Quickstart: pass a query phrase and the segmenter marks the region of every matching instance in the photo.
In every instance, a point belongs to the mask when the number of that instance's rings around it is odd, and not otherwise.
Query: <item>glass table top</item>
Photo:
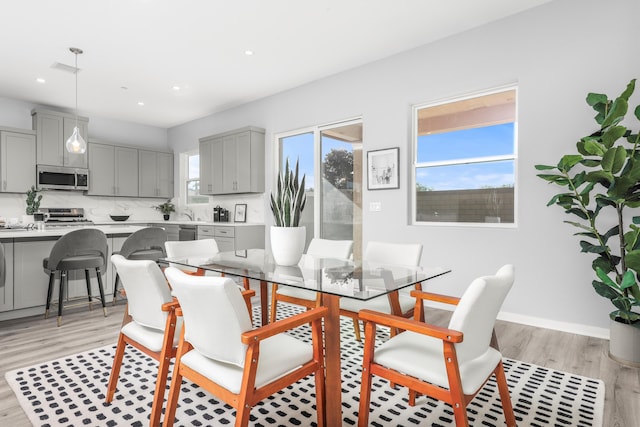
[[[269,251],[262,249],[249,249],[240,251],[222,252],[213,257],[164,258],[160,261],[176,267],[184,266],[222,273],[226,275],[243,277],[313,291],[361,300],[367,300],[449,273],[449,269],[438,267],[413,267],[344,259],[324,258],[304,255],[296,266],[282,266],[275,263]]]

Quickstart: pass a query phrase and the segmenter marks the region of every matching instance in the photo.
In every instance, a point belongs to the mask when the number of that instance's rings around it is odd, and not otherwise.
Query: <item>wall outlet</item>
[[[370,212],[377,212],[381,211],[381,202],[370,202],[370,204],[369,208]]]

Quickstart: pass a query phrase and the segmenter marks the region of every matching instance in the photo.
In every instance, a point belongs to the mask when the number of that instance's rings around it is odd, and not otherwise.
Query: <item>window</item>
[[[516,88],[508,88],[442,103],[414,107],[415,151],[415,190],[414,194],[415,222],[458,223],[515,223],[516,113]]]
[[[436,223],[515,223],[516,111],[516,89],[512,87],[469,97],[452,100],[447,102],[414,107],[415,151],[415,164],[414,221]]]
[[[277,137],[279,152],[278,158],[280,171],[288,157],[291,167],[295,167],[295,161],[299,160],[300,175],[306,174],[305,183],[307,197],[307,203],[303,212],[301,224],[307,227],[307,242],[314,236],[327,239],[354,241],[354,254],[358,254],[361,239],[362,171],[362,123],[358,120],[325,125],[279,135]]]
[[[199,156],[198,151],[194,153],[185,153],[183,157],[184,175],[185,180],[184,185],[187,205],[192,204],[204,204],[209,203],[209,196],[205,195],[200,195],[199,160]]]

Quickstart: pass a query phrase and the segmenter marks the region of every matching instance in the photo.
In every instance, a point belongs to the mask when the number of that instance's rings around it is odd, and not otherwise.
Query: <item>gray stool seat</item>
[[[77,256],[73,256],[65,258],[59,262],[56,270],[79,270],[87,268],[96,268],[104,266],[104,261],[101,256],[85,255],[81,255]],[[49,258],[45,258],[43,261],[43,267],[45,270],[52,271],[48,266],[49,262]]]
[[[56,275],[59,271],[60,277],[58,307],[58,326],[61,326],[64,293],[68,283],[68,272],[75,270],[84,270],[89,305],[92,301],[89,269],[95,269],[97,275],[98,287],[105,317],[107,316],[101,270],[107,265],[108,245],[106,235],[99,229],[87,228],[72,231],[62,236],[54,245],[49,256],[43,260],[43,268],[49,276],[45,317],[48,317]]]
[[[167,235],[165,229],[158,227],[148,227],[139,230],[131,234],[124,242],[120,251],[114,251],[113,255],[117,254],[121,255],[128,260],[144,260],[157,261],[161,258],[166,257],[164,244],[167,240]],[[120,280],[119,274],[116,273],[113,296],[113,304],[117,303],[116,302]]]

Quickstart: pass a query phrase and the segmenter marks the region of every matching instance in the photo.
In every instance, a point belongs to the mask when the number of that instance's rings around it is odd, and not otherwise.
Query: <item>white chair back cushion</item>
[[[246,347],[240,340],[241,334],[252,329],[251,319],[240,289],[232,279],[209,276],[194,276],[186,274],[175,267],[170,267],[165,270],[165,274],[182,309],[186,340],[193,345],[195,349],[206,357],[242,367],[245,359]]]
[[[172,301],[171,291],[161,270],[155,261],[147,260],[127,260],[121,255],[111,255],[111,261],[115,267],[127,295],[129,314],[136,323],[151,328],[164,331],[166,324],[167,313],[161,310],[162,305]]]
[[[422,244],[417,243],[407,244],[371,241],[367,244],[363,259],[370,263],[391,264],[409,266],[419,266],[423,247]]]
[[[174,258],[180,258],[184,257],[187,258],[194,257],[209,258],[214,256],[219,253],[218,245],[214,239],[200,239],[202,240],[180,241],[166,241],[165,246],[167,257]]]
[[[311,256],[343,259],[347,259],[351,256],[353,244],[353,240],[333,240],[313,238],[310,243],[306,253]]]
[[[464,333],[464,341],[456,345],[456,350],[460,363],[472,360],[486,353],[489,347],[496,318],[505,298],[513,285],[515,272],[513,265],[505,265],[493,276],[486,276],[475,279],[467,289],[461,298],[453,314],[448,327]]]

